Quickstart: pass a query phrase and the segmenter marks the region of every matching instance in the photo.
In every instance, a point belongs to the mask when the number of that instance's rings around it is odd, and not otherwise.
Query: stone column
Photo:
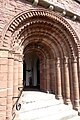
[[[18,59],[19,57],[17,53],[14,53],[14,63],[13,76],[13,115],[16,115],[16,109],[15,106],[16,108],[16,103],[18,99]]]
[[[55,90],[56,88],[55,93],[56,100],[57,99],[62,99],[62,95],[61,84],[61,71],[60,58],[57,58],[56,63],[56,85]]]
[[[7,118],[6,116],[7,120],[12,120],[12,108],[13,104],[12,100],[13,94],[13,60],[14,56],[12,52],[9,52],[8,61],[8,75],[7,88],[7,113],[6,114]]]
[[[73,107],[76,111],[77,109],[78,111],[79,105],[79,89],[78,76],[77,63],[77,58],[74,56],[73,55],[72,62],[72,75],[73,79],[72,77],[73,81],[72,80],[73,84],[73,95],[74,99],[73,104],[74,102]]]
[[[55,93],[55,86],[56,76],[55,71],[56,73],[55,68],[56,68],[55,64],[55,60],[53,58],[51,61],[51,74],[52,78],[51,76],[52,81],[51,79],[52,83],[51,82],[52,89],[52,93]]]
[[[22,55],[19,55],[19,59],[18,68],[18,86],[19,92],[22,90],[23,86],[23,64]]]
[[[54,59],[51,59],[50,57],[49,62],[49,68],[50,80],[50,92],[53,93],[54,93],[55,85],[54,72]]]
[[[50,68],[49,59],[47,57],[46,66],[47,78],[47,85],[46,83],[47,87],[47,91],[49,94],[50,90]]]
[[[80,90],[80,49],[79,47],[78,58],[78,70],[79,76],[78,74],[79,78],[79,92]],[[79,93],[79,100],[80,98],[80,91]]]
[[[8,50],[3,48],[1,49],[0,50],[0,120],[6,120],[6,111],[7,107],[6,109],[7,103],[7,86],[8,72]]]
[[[46,82],[47,80],[47,74],[46,70],[47,72],[46,63],[46,59],[45,61],[44,59],[40,61],[40,90],[45,91],[46,93],[47,89],[46,85],[47,86],[46,84],[48,83]]]
[[[70,87],[69,74],[69,70],[68,66],[69,68],[68,63],[68,57],[65,56],[64,61],[64,82],[65,92],[64,90],[65,94],[64,103],[66,104],[70,104],[71,103],[70,100]]]
[[[47,63],[46,65],[46,59],[45,61],[44,59],[40,61],[40,89],[41,91],[45,91],[46,93],[47,89],[47,65],[46,67]]]
[[[79,99],[80,101],[80,48],[79,46],[78,57],[78,67],[79,79]],[[80,117],[80,103],[79,101],[79,106],[78,114]]]

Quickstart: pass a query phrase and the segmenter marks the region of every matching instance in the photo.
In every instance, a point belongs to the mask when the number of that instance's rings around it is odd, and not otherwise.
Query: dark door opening
[[[24,90],[31,89],[29,88],[36,89],[34,88],[39,89],[40,89],[40,62],[38,57],[33,51],[32,53],[26,54],[24,58],[25,62],[24,60],[23,67],[23,80]]]

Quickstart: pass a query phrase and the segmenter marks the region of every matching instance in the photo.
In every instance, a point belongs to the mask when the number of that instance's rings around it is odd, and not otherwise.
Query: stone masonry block
[[[9,66],[8,72],[10,73],[13,72],[13,66]]]
[[[6,111],[0,111],[0,120],[6,120]]]
[[[8,88],[13,88],[13,82],[12,78],[9,78],[9,81],[7,81]],[[11,81],[10,82],[10,80],[11,80]]]
[[[3,59],[5,58],[0,58],[0,65],[7,65],[8,61],[8,59],[7,58]]]
[[[10,80],[12,84],[13,80],[13,73],[9,73],[8,76],[8,81],[10,85]]]
[[[4,89],[7,88],[7,81],[0,81],[0,89]]]
[[[7,64],[5,65],[0,65],[1,69],[1,72],[7,72],[8,70],[8,65]]]
[[[0,51],[0,58],[8,58],[8,51]]]
[[[0,72],[0,80],[3,81],[7,81],[7,71],[6,73]]]
[[[0,105],[0,111],[6,111],[6,106]]]
[[[0,106],[4,106],[5,105],[6,107],[6,98],[0,98]]]
[[[12,109],[12,102],[8,103],[7,104],[7,110],[10,112]]]
[[[13,88],[8,88],[7,91],[8,96],[12,96],[13,94]]]
[[[0,89],[0,97],[4,97],[3,98],[7,96],[7,89]]]

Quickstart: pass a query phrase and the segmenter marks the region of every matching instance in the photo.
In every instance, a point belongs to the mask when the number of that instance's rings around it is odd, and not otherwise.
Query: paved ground
[[[19,116],[20,120],[80,120],[80,116],[78,116],[78,112],[74,110],[72,110],[71,106],[64,105],[62,102],[63,101],[57,100],[56,100],[54,95],[52,94],[45,93],[37,91],[24,91],[22,94],[21,98],[22,98],[20,102],[21,102],[22,106],[20,111],[19,112]]]

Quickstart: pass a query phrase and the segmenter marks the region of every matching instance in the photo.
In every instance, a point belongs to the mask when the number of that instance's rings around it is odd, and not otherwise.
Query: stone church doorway
[[[39,90],[49,93],[54,93],[56,99],[63,99],[64,103],[67,104],[72,104],[73,108],[77,110],[80,106],[79,100],[80,98],[79,83],[80,83],[79,79],[80,75],[80,42],[74,30],[73,29],[66,20],[59,16],[55,13],[44,9],[36,9],[32,10],[32,9],[28,11],[25,11],[15,17],[8,25],[4,33],[2,38],[3,38],[2,44],[3,44],[0,50],[1,66],[1,82],[3,86],[4,90],[7,90],[5,96],[2,97],[2,100],[4,100],[6,95],[7,101],[8,102],[4,103],[5,108],[8,107],[7,111],[12,113],[12,107],[14,111],[16,103],[18,96],[20,96],[23,89],[23,84],[25,88],[26,87],[36,87],[41,89]],[[13,97],[13,102],[12,100]],[[5,114],[6,116],[6,111]]]
[[[25,90],[27,88],[38,88],[39,90],[40,86],[40,62],[38,57],[35,52],[30,52],[32,53],[25,54],[24,59],[24,60],[23,64],[24,62],[23,67],[23,82]]]

